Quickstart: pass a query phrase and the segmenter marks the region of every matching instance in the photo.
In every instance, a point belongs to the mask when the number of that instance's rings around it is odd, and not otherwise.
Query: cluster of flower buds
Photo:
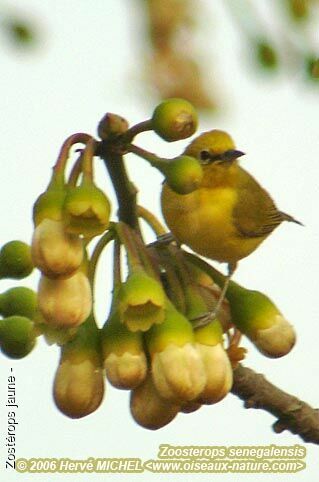
[[[94,184],[92,161],[97,152],[105,161],[110,173],[116,169],[125,174],[122,153],[134,152],[161,171],[167,183],[178,193],[185,194],[197,188],[202,178],[202,168],[197,160],[189,156],[181,156],[172,160],[160,158],[132,144],[132,139],[140,132],[151,130],[167,141],[183,139],[193,134],[197,126],[197,114],[189,103],[180,99],[168,99],[156,108],[151,119],[130,128],[125,120],[113,114],[107,114],[100,123],[98,131],[102,139],[99,143],[87,134],[74,134],[63,145],[48,188],[35,202],[33,213],[35,227],[31,247],[19,241],[8,242],[0,251],[0,277],[19,279],[29,276],[34,266],[41,272],[37,294],[25,287],[12,288],[0,295],[0,347],[3,353],[12,358],[22,358],[32,351],[37,336],[44,335],[48,343],[60,345],[61,355],[54,381],[53,393],[55,402],[60,411],[72,418],[83,417],[95,411],[103,400],[106,378],[114,387],[131,392],[130,409],[135,422],[149,429],[157,429],[167,424],[179,413],[190,413],[204,405],[217,403],[225,397],[232,388],[233,369],[244,356],[246,350],[238,346],[241,334],[246,335],[262,353],[272,358],[288,354],[295,341],[294,331],[273,303],[264,295],[230,282],[226,298],[221,302],[220,293],[225,281],[224,276],[195,255],[182,251],[176,244],[163,239],[149,245],[144,242],[138,218],[145,220],[158,236],[166,232],[157,219],[144,208],[135,206],[135,226],[120,217],[120,221],[110,223],[110,204],[105,194]],[[95,320],[93,312],[93,290],[95,269],[100,255],[111,241],[114,247],[113,262],[113,295],[109,316],[101,328]],[[76,143],[86,144],[65,182],[65,168],[70,149]],[[96,236],[100,236],[93,250],[88,250],[88,245]],[[120,180],[131,186],[127,179]],[[125,257],[125,276],[123,267]]]
[[[104,192],[93,183],[92,160],[94,153],[94,141],[85,137],[86,147],[82,153],[79,162],[79,171],[82,175],[81,183],[77,186],[76,181],[79,176],[72,176],[69,182],[65,182],[64,170],[69,150],[73,143],[81,141],[81,135],[66,140],[53,172],[52,178],[46,191],[40,195],[34,205],[33,216],[35,228],[31,246],[33,263],[40,270],[41,274],[38,291],[38,304],[44,323],[57,328],[74,328],[83,323],[88,317],[92,310],[92,297],[91,288],[87,274],[87,262],[85,252],[85,242],[91,239],[107,230],[109,225],[110,209],[110,203]]]
[[[148,249],[128,226],[120,222],[117,226],[118,237],[127,252],[129,269],[126,279],[122,281],[119,268],[120,256],[118,250],[114,255],[114,273],[118,273],[114,280],[113,300],[110,314],[102,329],[102,353],[106,377],[113,386],[122,389],[131,390],[131,413],[138,424],[150,429],[157,429],[167,424],[181,411],[186,411],[190,403],[199,407],[203,404],[214,404],[226,396],[232,386],[232,365],[224,347],[223,336],[223,326],[229,328],[230,314],[226,300],[219,314],[221,321],[215,319],[203,327],[196,328],[192,322],[192,316],[205,313],[216,304],[220,290],[213,280],[172,252],[171,248]],[[197,277],[203,276],[206,285],[195,279],[195,271]],[[176,291],[180,291],[178,299],[182,307],[177,308]]]

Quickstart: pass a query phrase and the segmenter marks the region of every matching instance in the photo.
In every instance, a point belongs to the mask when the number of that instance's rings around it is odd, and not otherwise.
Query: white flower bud
[[[180,346],[173,344],[168,345],[163,351],[155,353],[152,360],[152,373],[155,386],[161,397],[174,401],[189,401],[194,399],[200,394],[204,387],[206,382],[206,376],[204,367],[201,356],[196,347],[189,342],[184,345]]]
[[[121,355],[115,353],[111,353],[105,358],[104,365],[107,378],[112,385],[121,389],[133,389],[142,383],[146,376],[147,368],[147,361],[144,353],[134,354],[126,352]]]
[[[43,219],[35,229],[32,241],[32,257],[34,265],[38,267],[42,273],[51,278],[66,277],[70,276],[80,267],[83,257],[83,243],[79,236],[66,233],[64,230],[63,222],[49,219]]]
[[[74,275],[66,279],[52,279],[42,276],[39,283],[38,294],[38,300],[39,308],[44,318],[44,321],[56,327],[71,327],[79,325],[85,321],[91,312],[92,304],[92,297],[90,285],[88,279],[83,272],[77,271]]]

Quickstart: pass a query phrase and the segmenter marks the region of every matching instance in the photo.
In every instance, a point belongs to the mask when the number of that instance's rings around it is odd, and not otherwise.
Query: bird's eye
[[[210,152],[206,150],[204,150],[200,152],[200,159],[203,161],[207,161],[203,163],[207,164],[210,160]]]

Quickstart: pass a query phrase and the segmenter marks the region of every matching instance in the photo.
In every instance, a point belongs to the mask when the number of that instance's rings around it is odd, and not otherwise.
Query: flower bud
[[[33,265],[32,261],[31,256],[30,246],[22,241],[15,240],[9,242],[2,246],[0,253],[0,279],[3,278],[22,279],[30,275],[33,269]]]
[[[318,82],[319,78],[319,61],[318,57],[312,55],[308,55],[304,60],[305,63],[306,73],[309,79],[315,82]]]
[[[226,351],[224,349],[221,343],[219,343],[214,346],[212,346],[201,344],[196,344],[201,356],[205,367],[207,380],[204,388],[197,399],[201,404],[213,404],[218,402],[224,398],[229,392],[232,386],[233,380],[233,373],[231,364]]]
[[[103,140],[105,140],[123,133],[127,131],[129,126],[127,120],[120,116],[116,114],[111,113],[107,113],[101,120],[98,125],[98,129],[97,129],[99,137]]]
[[[304,20],[308,18],[310,13],[310,4],[309,0],[288,0],[288,6],[289,12],[293,18],[293,19],[297,21]]]
[[[85,325],[82,325],[74,339],[64,345],[61,350],[61,359],[55,376],[53,392],[55,402],[60,411],[71,418],[80,418],[90,414],[98,408],[102,401],[104,393],[104,388],[103,371],[101,365],[100,355],[98,351],[98,333],[89,324],[91,320],[88,320]]]
[[[132,332],[126,326],[121,323],[118,313],[115,311],[106,322],[102,330],[101,337],[102,349],[105,369],[107,378],[113,386],[122,389],[131,389],[137,387],[145,379],[147,370],[147,362],[143,347],[143,341],[141,332]]]
[[[63,219],[65,225],[65,229],[68,233],[82,235],[86,238],[90,238],[103,233],[109,227],[110,209],[110,203],[103,191],[93,184],[87,183],[69,189],[65,198]]]
[[[15,287],[8,290],[0,295],[0,314],[4,317],[15,315],[19,315],[28,318],[32,320],[35,316],[37,311],[37,296],[35,292],[31,289],[25,287],[19,286],[21,287]]]
[[[201,408],[202,404],[196,401],[188,401],[190,402],[185,402],[181,405],[180,412],[184,413],[185,414],[193,413],[194,412]]]
[[[79,236],[70,234],[65,232],[63,222],[53,220],[46,218],[37,225],[34,232],[32,242],[32,257],[34,265],[38,267],[44,275],[50,278],[65,277],[71,276],[80,266],[83,259],[83,244]]]
[[[203,170],[201,165],[197,159],[193,157],[184,155],[175,158],[163,165],[161,169],[165,176],[167,183],[172,190],[181,195],[191,193],[199,187],[203,177]]]
[[[194,335],[197,348],[202,358],[206,374],[206,384],[196,401],[205,404],[212,404],[217,402],[224,398],[230,390],[232,385],[233,377],[232,367],[227,354],[223,347],[222,327],[218,320],[215,320],[210,323],[194,330]]]
[[[33,217],[34,225],[37,226],[45,219],[50,219],[56,221],[62,221],[62,210],[66,195],[66,189],[53,182],[49,186],[47,190],[39,196],[34,205],[33,210]]]
[[[40,278],[38,293],[38,300],[39,308],[44,318],[46,323],[50,324],[56,327],[73,327],[81,324],[86,320],[91,311],[92,305],[92,297],[90,285],[88,279],[83,272],[78,271],[68,279],[57,279],[53,280],[44,276]]]
[[[232,321],[238,328],[243,333],[247,336],[264,355],[275,358],[286,355],[291,350],[295,343],[295,333],[292,326],[284,318],[276,306],[267,296],[260,292],[246,289],[232,282],[229,287],[227,292],[227,296],[230,303]]]
[[[154,110],[152,118],[152,126],[157,135],[169,142],[172,142],[190,137],[196,131],[198,123],[198,118],[197,113],[193,105],[184,99],[174,98],[170,98],[160,103]]]
[[[165,293],[160,283],[155,279],[148,275],[143,270],[137,270],[132,272],[121,286],[118,298],[118,311],[122,322],[132,331],[147,331],[154,324],[158,324],[163,322],[165,315]]]
[[[193,344],[188,343],[180,347],[172,344],[168,346],[162,351],[153,355],[152,360],[152,371],[154,383],[161,397],[176,402],[186,401],[195,399],[202,391],[206,382],[206,376],[204,366],[202,362],[201,356],[197,349]]]
[[[176,402],[188,401],[196,398],[205,386],[206,380],[205,372],[201,357],[198,351],[194,345],[194,336],[191,324],[185,317],[176,310],[172,304],[168,302],[167,313],[164,322],[160,325],[154,325],[149,332],[146,333],[146,342],[152,361],[152,374],[154,383],[161,397]]]
[[[257,42],[255,46],[257,60],[260,65],[266,69],[271,70],[275,70],[278,66],[278,60],[277,53],[273,46],[269,43],[262,40]]]
[[[285,355],[289,353],[295,344],[296,338],[295,332],[291,324],[279,313],[273,317],[273,324],[268,328],[256,331],[254,335],[250,339],[258,349],[262,353],[266,356],[273,358],[277,358]]]
[[[160,397],[154,385],[150,372],[144,381],[144,382],[131,392],[130,405],[131,414],[136,422],[143,427],[152,430],[156,430],[166,425],[172,421],[178,413],[180,407],[178,404],[172,403]]]
[[[35,345],[36,338],[35,335],[33,322],[29,319],[23,316],[12,316],[0,320],[0,346],[3,353],[10,358],[17,359],[23,358],[31,352]]]

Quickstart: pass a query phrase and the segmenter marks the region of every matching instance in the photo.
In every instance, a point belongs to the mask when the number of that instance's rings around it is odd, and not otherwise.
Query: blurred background
[[[270,381],[314,406],[318,406],[318,315],[317,291],[319,224],[317,210],[319,200],[318,135],[319,81],[319,2],[315,0],[160,0],[56,1],[17,0],[0,4],[0,122],[1,136],[0,245],[12,239],[30,240],[32,234],[31,205],[46,186],[61,144],[68,135],[81,131],[95,135],[98,122],[105,112],[114,112],[125,117],[131,125],[150,117],[157,102],[168,97],[183,97],[193,102],[200,112],[200,132],[217,127],[230,132],[238,148],[248,154],[240,161],[271,194],[279,207],[304,223],[305,228],[285,223],[253,254],[241,262],[235,278],[244,285],[267,293],[296,328],[298,344],[286,358],[275,360],[265,358],[245,340],[248,354],[244,364],[264,374]],[[52,397],[52,384],[59,357],[59,349],[40,340],[37,347],[26,359],[15,361],[2,357],[0,367],[0,403],[4,408],[6,401],[6,382],[11,366],[16,377],[18,402],[17,457],[65,457],[76,459],[91,457],[138,457],[144,460],[156,458],[159,444],[184,445],[301,445],[301,440],[287,432],[276,436],[271,429],[274,418],[264,412],[244,409],[241,402],[231,394],[220,403],[188,415],[181,414],[167,426],[156,432],[147,431],[136,424],[129,414],[127,393],[107,387],[105,400],[96,412],[82,420],[70,420],[56,410]],[[133,156],[127,156],[128,169],[139,192],[139,202],[160,216],[159,198],[162,176],[143,161]],[[106,255],[99,266],[96,314],[101,325],[107,316],[111,288],[109,259]],[[139,136],[136,143],[162,156],[175,157],[188,142],[165,143],[152,133]],[[308,445],[307,470],[296,474],[276,474],[277,479],[307,481],[319,471],[316,447]],[[1,421],[0,470],[9,482],[22,476],[3,467],[7,449],[5,445],[5,417]],[[162,474],[112,474],[117,481],[162,480]],[[214,474],[167,474],[170,480],[210,480]],[[116,211],[112,188],[101,165],[97,165],[99,185],[108,191]],[[244,474],[245,480],[274,480],[272,474]],[[87,480],[88,474],[67,475],[77,480]],[[38,278],[34,273],[27,282],[36,288]],[[89,474],[91,480],[104,480],[103,474]],[[231,473],[217,476],[226,481],[235,479]],[[1,292],[16,284],[2,281]],[[50,474],[50,480],[61,480],[64,474]],[[35,480],[33,474],[23,474],[23,481]],[[38,480],[47,480],[47,474],[36,474]]]

